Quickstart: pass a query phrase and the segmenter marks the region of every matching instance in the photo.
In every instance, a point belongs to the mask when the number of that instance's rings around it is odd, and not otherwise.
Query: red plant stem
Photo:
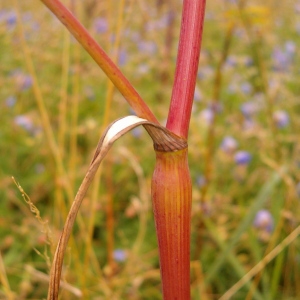
[[[146,119],[153,122],[158,123],[157,119],[143,100],[127,79],[95,40],[90,35],[87,31],[70,11],[58,0],[41,0],[57,17],[66,27],[70,32],[91,56],[109,78],[124,97],[139,117]]]
[[[152,200],[159,248],[161,277],[162,277],[163,294],[164,300],[190,300],[190,237],[192,186],[189,171],[187,156],[187,148],[173,152],[160,152],[156,151],[156,165],[152,180]]]
[[[180,136],[187,138],[193,100],[197,73],[200,53],[205,9],[205,0],[185,0],[183,4],[183,9],[180,35],[178,53],[175,76],[169,113],[166,127],[171,131]]]

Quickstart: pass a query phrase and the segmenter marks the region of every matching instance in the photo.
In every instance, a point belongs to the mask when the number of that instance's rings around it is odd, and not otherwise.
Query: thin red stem
[[[70,32],[91,56],[109,78],[124,97],[139,117],[143,118],[156,123],[158,122],[154,115],[131,84],[96,41],[91,36],[88,32],[71,12],[58,0],[41,0],[57,17],[66,27]]]
[[[185,0],[183,4],[183,9],[180,35],[178,53],[175,76],[167,124],[167,128],[180,136],[187,138],[192,107],[194,93],[197,73],[200,53],[205,9],[206,0]]]

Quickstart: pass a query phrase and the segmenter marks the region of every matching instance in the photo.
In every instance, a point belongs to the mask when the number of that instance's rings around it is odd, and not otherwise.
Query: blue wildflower
[[[229,55],[226,60],[225,64],[227,65],[225,66],[235,67],[237,64],[237,60],[235,56],[231,55]]]
[[[195,88],[194,97],[194,101],[196,102],[200,102],[202,98],[202,94],[199,88],[196,86]]]
[[[255,129],[255,126],[256,124],[252,118],[245,118],[244,122],[243,123],[243,128],[244,130],[249,131]]]
[[[103,33],[107,32],[108,28],[108,24],[105,18],[99,17],[94,20],[93,27],[95,29],[96,33],[100,34]]]
[[[245,117],[249,118],[251,117],[259,111],[259,107],[257,103],[253,101],[247,101],[249,102],[244,102],[240,107],[241,112],[243,113]]]
[[[294,55],[296,52],[296,44],[292,41],[287,41],[285,44],[285,49],[287,54]]]
[[[120,262],[124,262],[126,260],[127,256],[126,252],[124,250],[120,249],[117,249],[113,251],[113,256],[115,260],[116,261]]]
[[[282,110],[277,110],[279,111],[275,111],[273,115],[273,118],[278,128],[285,128],[289,123],[289,115],[286,111]]]
[[[232,137],[230,136],[225,136],[222,141],[220,146],[221,150],[222,150],[227,153],[231,153],[235,151],[237,149],[238,145],[237,141]]]
[[[246,165],[251,161],[252,157],[250,153],[246,151],[240,151],[236,152],[236,153],[234,157],[236,164],[241,165]]]
[[[285,44],[285,48],[284,50],[278,47],[275,48],[272,55],[274,68],[277,71],[286,71],[291,64],[293,60],[296,51],[296,47],[294,43],[290,41],[289,41]]]
[[[30,75],[24,73],[20,70],[18,69],[16,70],[15,70],[11,73],[16,85],[16,89],[20,92],[28,90],[32,86],[33,82],[33,81]]]
[[[127,53],[125,49],[120,49],[119,56],[119,65],[121,66],[126,64],[127,60]]]
[[[17,16],[15,12],[14,11],[10,11],[7,13],[6,20],[7,27],[11,29],[14,28],[17,22]]]
[[[298,197],[300,198],[300,181],[299,181],[296,186],[296,192]]]
[[[153,54],[155,54],[157,50],[157,48],[156,44],[152,41],[141,41],[137,43],[138,47],[138,48],[140,52],[152,55]]]
[[[134,137],[136,138],[140,138],[143,132],[143,128],[139,126],[140,127],[135,127],[131,132]]]
[[[245,94],[250,94],[252,91],[252,87],[250,83],[249,82],[246,82],[242,83],[240,87],[241,91]]]
[[[34,128],[32,120],[27,116],[25,115],[19,115],[14,118],[14,123],[29,132],[32,132],[33,128]]]
[[[211,121],[212,123],[214,117],[214,113],[212,109],[208,108],[205,109],[200,112],[200,119],[207,125],[211,124]]]
[[[145,63],[141,63],[137,68],[137,73],[142,74],[147,74],[149,71],[149,65],[148,65]]]
[[[201,175],[196,178],[196,182],[197,186],[201,188],[202,187],[206,185],[207,181],[205,177],[206,176]]]
[[[6,106],[11,107],[13,107],[15,105],[16,101],[16,97],[12,96],[8,96],[10,97],[6,98],[6,101],[5,99]]]
[[[258,211],[256,215],[253,223],[254,227],[265,231],[269,233],[273,231],[274,226],[274,222],[273,218],[271,214],[268,210],[263,209],[263,210]]]
[[[212,67],[210,66],[202,66],[198,72],[199,73],[197,75],[199,79],[204,79],[210,77],[213,73],[214,71]]]

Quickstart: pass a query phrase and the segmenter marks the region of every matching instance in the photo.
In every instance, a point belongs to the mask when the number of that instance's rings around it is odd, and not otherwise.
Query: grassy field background
[[[207,3],[203,40],[189,138],[189,158],[193,184],[191,287],[193,299],[211,300],[216,299],[300,299],[300,242],[298,237],[300,216],[300,51],[300,1],[227,1],[215,0]],[[102,132],[109,123],[116,119],[133,113],[123,98],[112,86],[99,68],[40,1],[3,0],[0,4],[0,155],[0,299],[46,299],[49,268],[70,205],[87,169]],[[65,258],[61,299],[162,299],[157,246],[150,195],[150,186],[155,157],[151,140],[142,128],[137,128],[113,146],[84,202]],[[84,25],[110,55],[149,105],[162,124],[166,121],[174,74],[182,1],[173,0],[147,1],[126,1],[64,0]]]

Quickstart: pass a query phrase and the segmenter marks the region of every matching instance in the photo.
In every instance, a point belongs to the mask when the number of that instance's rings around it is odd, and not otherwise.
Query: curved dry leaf
[[[186,148],[187,144],[186,140],[174,134],[164,127],[135,116],[128,116],[115,121],[111,124],[110,124],[102,136],[99,142],[89,168],[80,186],[70,210],[57,246],[50,274],[50,280],[47,300],[57,300],[58,296],[63,260],[68,241],[78,212],[81,204],[101,162],[115,141],[132,129],[142,124],[153,140],[155,150],[167,152],[180,150]]]

